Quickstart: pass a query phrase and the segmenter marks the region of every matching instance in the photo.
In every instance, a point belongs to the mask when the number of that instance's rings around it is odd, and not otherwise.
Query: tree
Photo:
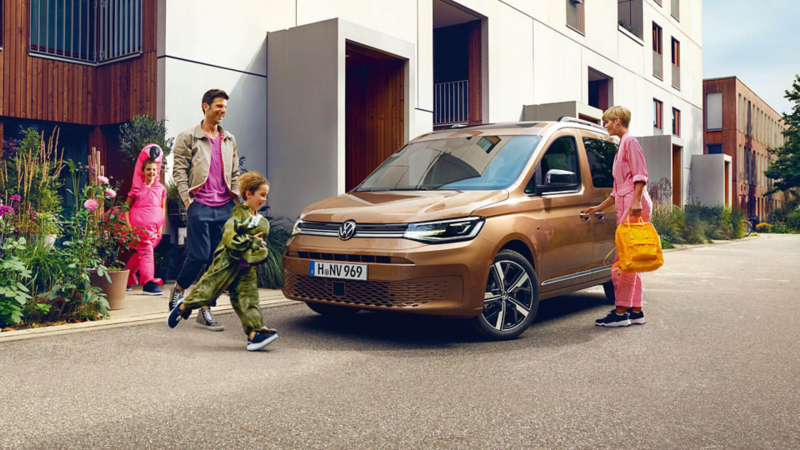
[[[120,126],[120,149],[126,156],[126,162],[133,167],[142,149],[148,144],[153,143],[159,145],[162,149],[164,153],[164,158],[170,154],[174,142],[174,138],[167,139],[167,131],[164,119],[158,121],[147,115],[135,116],[131,121]]]
[[[767,194],[782,191],[788,191],[794,188],[800,188],[800,74],[797,74],[790,90],[785,91],[785,98],[795,103],[790,114],[783,113],[783,119],[787,127],[782,133],[786,140],[782,147],[772,148],[767,150],[778,157],[765,172],[766,177],[774,180],[774,187]]]

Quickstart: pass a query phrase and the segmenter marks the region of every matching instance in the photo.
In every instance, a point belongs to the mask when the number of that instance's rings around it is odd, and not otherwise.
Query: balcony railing
[[[469,84],[468,80],[461,80],[452,82],[438,83],[434,84],[434,126],[440,126],[469,123]]]
[[[654,76],[658,77],[658,78],[663,80],[663,56],[654,50],[653,55],[653,72]]]
[[[677,89],[680,89],[681,84],[680,83],[680,67],[673,64],[672,65],[672,86]]]

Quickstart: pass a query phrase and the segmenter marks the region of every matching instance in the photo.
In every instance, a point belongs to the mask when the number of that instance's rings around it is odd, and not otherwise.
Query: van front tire
[[[538,279],[531,263],[520,254],[512,250],[504,249],[497,254],[490,269],[484,299],[484,309],[482,314],[472,319],[473,326],[483,337],[492,340],[507,340],[516,338],[526,330],[534,320],[539,307],[539,286]]]

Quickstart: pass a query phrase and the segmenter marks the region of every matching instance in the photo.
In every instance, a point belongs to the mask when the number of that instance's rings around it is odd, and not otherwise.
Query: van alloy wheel
[[[484,296],[484,308],[482,314],[474,319],[478,330],[488,337],[497,340],[512,339],[522,333],[532,322],[538,309],[539,297],[539,289],[538,280],[532,266],[523,256],[516,252],[509,250],[502,250],[496,257],[491,267]]]

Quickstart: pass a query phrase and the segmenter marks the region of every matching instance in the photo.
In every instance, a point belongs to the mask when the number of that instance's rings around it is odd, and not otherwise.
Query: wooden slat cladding
[[[152,31],[157,29],[157,0],[143,0],[143,27],[142,56],[97,67],[72,62],[52,60],[28,55],[29,33],[29,0],[3,1],[3,48],[0,52],[0,115],[19,118],[89,125],[101,125],[125,122],[140,114],[148,114],[155,117],[157,84],[156,34]]]
[[[346,146],[345,173],[345,188],[349,191],[360,183],[374,170],[404,144],[405,138],[404,102],[405,84],[405,60],[382,61],[369,63],[361,58],[353,62],[348,61],[346,76],[345,136]]]

